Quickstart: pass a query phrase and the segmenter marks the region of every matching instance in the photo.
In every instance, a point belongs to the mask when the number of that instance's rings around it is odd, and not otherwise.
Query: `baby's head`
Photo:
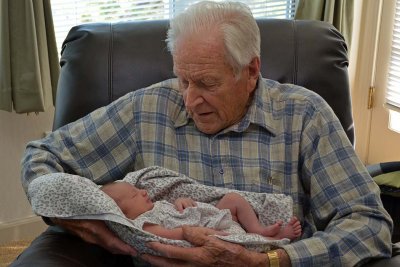
[[[152,209],[154,205],[148,195],[146,190],[136,188],[136,187],[126,182],[115,182],[103,186],[101,189],[103,191],[115,201],[127,218],[134,219],[143,213]]]

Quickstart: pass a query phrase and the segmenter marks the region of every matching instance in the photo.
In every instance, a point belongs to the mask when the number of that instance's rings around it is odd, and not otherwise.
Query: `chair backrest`
[[[62,54],[60,62],[61,70],[58,86],[55,116],[53,130],[79,118],[100,107],[106,105],[123,95],[129,92],[169,78],[174,77],[172,58],[166,48],[165,38],[169,22],[165,20],[132,22],[84,24],[72,28],[63,44]],[[317,21],[283,20],[278,19],[257,19],[261,34],[261,72],[263,77],[276,80],[282,83],[291,83],[303,86],[321,95],[330,105],[340,120],[351,142],[354,142],[354,133],[348,77],[348,64],[346,43],[340,33],[328,23]]]

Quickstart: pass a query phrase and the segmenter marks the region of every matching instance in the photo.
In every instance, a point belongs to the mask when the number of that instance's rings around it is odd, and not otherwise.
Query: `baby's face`
[[[121,209],[125,216],[131,219],[134,219],[143,213],[152,209],[154,205],[148,195],[146,190],[139,189],[132,185],[128,183],[124,182],[118,182],[113,185],[112,190],[109,194],[117,203]]]

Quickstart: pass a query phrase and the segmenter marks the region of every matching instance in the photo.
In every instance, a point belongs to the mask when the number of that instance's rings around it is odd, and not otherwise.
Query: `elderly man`
[[[215,231],[204,228],[185,228],[185,238],[196,246],[189,249],[151,242],[150,246],[163,256],[140,255],[142,259],[155,265],[244,266],[353,266],[377,258],[389,258],[391,254],[391,236],[392,222],[380,201],[379,190],[357,157],[337,118],[321,97],[301,87],[281,84],[260,77],[260,37],[258,28],[248,7],[237,3],[216,3],[204,2],[192,6],[172,21],[167,40],[174,62],[174,71],[178,79],[167,81],[129,94],[77,121],[56,131],[44,139],[29,143],[23,163],[23,184],[26,190],[36,177],[64,172],[74,173],[103,184],[121,178],[129,171],[153,165],[159,165],[180,172],[205,184],[257,192],[282,193],[292,196],[294,203],[294,215],[301,220],[304,231],[301,239],[267,253],[251,252],[238,245],[222,241],[210,236]],[[136,251],[121,241],[100,221],[79,221],[48,218],[49,223],[59,225],[41,235],[13,266],[30,262],[41,263],[50,262],[55,266],[72,266],[77,263],[87,266],[120,266],[131,264],[128,257],[110,254],[123,254],[136,255]]]

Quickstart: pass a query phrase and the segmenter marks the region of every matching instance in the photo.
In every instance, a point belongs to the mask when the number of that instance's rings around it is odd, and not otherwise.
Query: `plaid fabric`
[[[82,176],[101,184],[123,178],[127,172],[154,165],[162,166],[182,173],[204,184],[256,192],[283,193],[292,196],[294,203],[294,214],[300,218],[303,224],[304,233],[301,240],[284,246],[291,259],[293,266],[352,266],[369,257],[391,257],[390,236],[392,221],[382,206],[379,196],[379,189],[357,157],[338,120],[331,109],[324,100],[313,92],[297,86],[260,79],[251,105],[245,117],[237,124],[214,135],[209,135],[199,132],[185,110],[182,98],[177,89],[177,81],[173,79],[127,94],[106,107],[100,108],[85,117],[54,132],[44,139],[29,143],[22,164],[22,179],[25,191],[33,179],[42,175],[60,172],[66,172]]]

